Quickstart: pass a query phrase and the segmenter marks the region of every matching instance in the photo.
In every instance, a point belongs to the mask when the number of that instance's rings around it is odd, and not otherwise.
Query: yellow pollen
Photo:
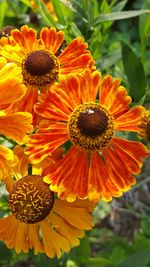
[[[30,224],[36,223],[41,221],[46,217],[47,217],[51,210],[52,210],[54,202],[54,193],[49,190],[49,185],[43,182],[43,177],[35,175],[28,175],[18,180],[13,186],[9,194],[9,208],[10,210],[16,218],[22,222]]]
[[[45,50],[35,50],[33,51],[28,53],[24,59],[23,58],[22,67],[22,72],[25,84],[35,85],[40,87],[42,86],[49,85],[57,81],[59,70],[59,64],[55,55],[53,55],[47,51]]]
[[[99,151],[109,144],[111,139],[112,139],[114,132],[114,119],[111,113],[102,105],[98,103],[90,102],[91,103],[86,103],[82,105],[77,106],[71,114],[69,118],[68,125],[68,129],[71,141],[81,149],[83,149],[95,151]]]

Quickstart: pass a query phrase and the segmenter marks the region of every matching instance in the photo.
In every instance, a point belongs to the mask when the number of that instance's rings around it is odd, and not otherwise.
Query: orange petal
[[[89,51],[87,49],[88,46],[87,43],[85,43],[81,37],[77,37],[70,43],[58,57],[58,60],[61,66],[60,70],[60,74],[65,74],[70,73],[70,71],[76,72],[83,71],[85,67],[88,67],[90,62],[90,66],[92,67],[90,61],[92,58]]]
[[[40,33],[40,37],[42,42],[43,45],[44,43],[45,49],[50,51],[50,53],[55,54],[61,45],[64,39],[64,33],[61,31],[56,32],[56,29],[53,27],[50,28],[50,29],[46,27],[43,27]]]
[[[26,93],[21,99],[14,103],[12,103],[11,108],[12,112],[17,112],[19,111],[24,112],[28,112],[32,114],[33,118],[33,126],[35,127],[37,123],[38,117],[37,119],[37,115],[34,110],[34,105],[37,103],[38,99],[38,92],[37,88],[36,88],[32,86],[28,86]]]
[[[41,237],[40,237],[38,224],[30,224],[28,228],[29,234],[28,232],[28,236],[29,240],[28,239],[29,244],[29,248],[32,249],[33,247],[34,251],[34,253],[36,256],[38,252],[42,253],[44,252],[44,248],[42,243],[41,241]]]
[[[17,221],[13,215],[8,215],[10,216],[0,219],[0,240],[4,240],[3,241],[9,249],[13,249],[15,247],[16,243],[15,241],[16,235],[18,229],[19,221]]]
[[[0,132],[4,135],[12,139],[20,144],[22,144],[26,142],[27,140],[27,133],[31,133],[33,129],[32,124],[32,116],[30,113],[24,112],[17,112],[13,114],[1,113],[0,114]]]
[[[141,106],[137,106],[131,109],[127,112],[120,116],[115,120],[115,129],[118,130],[123,131],[140,132],[142,125],[142,116],[144,109],[145,108]]]
[[[53,212],[59,216],[72,226],[77,228],[79,229],[90,230],[92,226],[92,219],[91,215],[88,211],[88,209],[84,204],[84,202],[87,200],[80,200],[80,205],[78,205],[78,200],[71,202],[72,203],[60,199],[56,199],[55,202],[53,209]],[[52,218],[53,214],[52,212],[52,216],[51,216]],[[82,204],[83,201],[83,206]],[[72,208],[72,212],[71,210]],[[90,205],[90,202],[89,203]]]
[[[149,154],[147,149],[142,143],[133,141],[125,140],[124,140],[120,138],[113,138],[112,142],[112,146],[115,150],[118,155],[118,156],[126,165],[128,169],[131,173],[138,174],[140,171],[142,167],[143,163],[142,164],[142,159],[147,158]]]
[[[88,155],[87,151],[79,151],[74,145],[67,153],[65,157],[58,162],[48,170],[48,175],[44,177],[44,181],[51,184],[50,187],[52,191],[54,191],[53,190],[58,192],[58,196],[63,199],[67,199],[69,202],[73,201],[78,197],[84,199],[82,198],[87,198],[88,190]]]
[[[70,245],[68,240],[64,237],[58,233],[57,232],[56,230],[52,228],[48,221],[45,220],[40,222],[40,226],[42,235],[43,242],[45,249],[45,254],[51,258],[53,258],[56,254],[58,258],[60,258],[62,254],[62,251],[68,252],[70,249]]]
[[[51,119],[63,121],[67,121],[69,116],[71,112],[77,105],[81,103],[80,96],[80,90],[79,79],[73,75],[69,75],[71,76],[66,79],[61,79],[60,83],[53,86],[53,90],[47,92],[42,94],[40,98],[40,102],[35,105],[35,109],[37,113],[43,117]]]
[[[68,136],[66,124],[65,124],[57,122],[47,126],[49,127],[44,129],[46,130],[41,129],[41,133],[30,135],[30,138],[26,148],[25,153],[30,156],[29,157],[30,161],[35,164],[47,157],[50,154],[54,152],[57,148],[63,144],[68,140]],[[58,125],[58,129],[57,127]]]
[[[130,189],[131,185],[135,184],[135,180],[134,177],[131,176],[130,171],[129,169],[128,171],[126,164],[121,160],[123,159],[119,158],[117,154],[111,147],[108,147],[103,150],[103,156],[105,161],[106,167],[112,182],[113,183],[117,186],[121,193],[123,191],[127,191]],[[121,165],[121,170],[120,168]]]
[[[16,179],[18,179],[27,175],[28,174],[29,162],[27,155],[24,154],[24,150],[22,146],[18,145],[16,145],[13,150],[14,155],[18,158],[18,163],[17,165],[13,167],[13,172]]]
[[[90,201],[93,201],[98,200],[101,198],[105,200],[105,201],[109,201],[112,200],[112,196],[109,190],[107,190],[106,183],[109,178],[106,168],[102,159],[101,158],[100,154],[97,152],[91,152],[90,157],[89,177],[89,190],[88,194]]]
[[[98,71],[95,71],[91,72],[90,70],[86,70],[82,76],[81,74],[79,78],[80,80],[80,84],[81,98],[83,103],[90,102],[95,102],[97,96],[99,83],[100,83],[101,75]]]
[[[12,185],[13,187],[14,181],[12,177],[12,169],[17,163],[17,159],[14,154],[12,150],[8,148],[1,145],[0,146],[0,180],[1,180],[6,184],[8,192]]]
[[[17,44],[27,49],[27,51],[29,51],[33,50],[33,47],[36,40],[36,31],[32,28],[30,28],[26,25],[25,25],[21,27],[21,31],[17,30],[19,29],[12,30],[11,34],[16,43]]]
[[[127,95],[127,93],[126,89],[122,86],[120,86],[120,80],[118,79],[113,80],[111,75],[106,75],[102,80],[100,87],[100,103],[105,105],[108,108],[115,118],[119,116],[125,112],[129,110],[129,105],[131,101],[131,97]]]
[[[27,89],[26,89],[25,85],[21,84],[21,79],[9,76],[8,75],[7,79],[4,79],[0,81],[0,108],[1,110],[6,108],[10,106],[9,105],[21,99],[25,94]],[[15,94],[14,92],[15,90]]]

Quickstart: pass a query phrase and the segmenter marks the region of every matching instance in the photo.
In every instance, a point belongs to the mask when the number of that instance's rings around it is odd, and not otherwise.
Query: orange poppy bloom
[[[43,182],[42,176],[44,171],[48,166],[53,165],[60,155],[57,150],[54,155],[45,159],[45,160],[38,165],[34,166],[32,164],[32,172],[30,167],[30,174],[28,173],[29,163],[27,156],[25,155],[21,146],[17,145],[14,149],[14,155],[18,160],[16,166],[12,167],[12,172],[7,179],[4,180],[8,193],[8,206],[11,213],[6,217],[0,219],[0,239],[3,240],[6,245],[9,249],[15,248],[17,253],[23,252],[28,253],[30,249],[33,249],[35,255],[39,252],[44,253],[49,257],[52,258],[56,255],[59,259],[63,252],[68,252],[73,247],[79,245],[79,238],[83,237],[84,233],[84,230],[89,230],[92,226],[92,218],[91,213],[93,206],[86,200],[79,200],[72,203],[58,199],[56,199],[53,192],[49,190],[49,186]]]
[[[141,105],[130,109],[131,97],[127,95],[126,89],[120,85],[120,79],[113,80],[111,76],[107,74],[102,80],[100,73],[96,71],[91,72],[87,70],[83,76],[72,75],[66,79],[62,79],[59,84],[55,84],[51,90],[46,92],[41,95],[40,101],[35,107],[36,112],[44,118],[40,123],[38,131],[33,135],[31,135],[26,151],[31,161],[35,163],[43,159],[57,148],[67,143],[68,150],[65,156],[47,171],[47,175],[44,177],[44,181],[50,184],[50,189],[58,192],[58,196],[69,201],[74,201],[77,197],[83,199],[88,198],[92,201],[101,198],[108,202],[114,197],[121,196],[123,192],[129,190],[131,186],[135,183],[135,179],[132,174],[138,174],[142,166],[142,158],[148,156],[148,152],[145,146],[139,142],[127,140],[122,138],[124,132],[140,132],[142,120],[141,115],[144,109]],[[98,89],[100,84],[100,92]]]

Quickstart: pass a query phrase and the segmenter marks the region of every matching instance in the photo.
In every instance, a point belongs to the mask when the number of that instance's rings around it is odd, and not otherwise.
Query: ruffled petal
[[[112,146],[115,150],[118,155],[118,156],[126,165],[129,171],[134,174],[138,174],[139,173],[141,169],[143,164],[142,161],[145,158],[149,156],[149,153],[147,149],[142,143],[133,141],[125,140],[124,140],[120,138],[113,138],[112,142]]]
[[[84,73],[84,75],[80,75],[79,80],[80,78],[80,88],[82,103],[93,102],[95,102],[97,96],[99,84],[100,84],[101,76],[100,72],[96,71],[91,72],[90,70],[86,70]]]
[[[45,46],[45,49],[50,51],[50,53],[55,54],[61,45],[64,39],[64,33],[61,31],[56,32],[56,29],[53,27],[49,28],[45,27],[41,29],[40,36],[42,44]]]
[[[53,166],[48,170],[48,175],[45,176],[44,179],[45,182],[50,183],[50,190],[58,192],[58,196],[63,199],[67,199],[70,202],[74,201],[77,197],[84,199],[82,198],[87,198],[88,194],[88,155],[87,151],[79,151],[74,145],[67,153],[65,157],[61,160],[59,161]]]
[[[124,131],[139,132],[141,131],[142,123],[143,123],[142,121],[143,117],[142,116],[144,109],[145,108],[141,106],[137,106],[131,109],[127,112],[120,116],[115,120],[115,129],[117,130]]]
[[[21,27],[21,31],[17,30],[19,29],[12,30],[11,34],[16,43],[17,44],[25,48],[26,48],[27,51],[29,51],[33,50],[35,41],[36,41],[36,32],[33,28],[29,28],[27,25],[25,25]]]
[[[87,43],[85,43],[81,37],[78,37],[72,41],[64,50],[58,57],[58,61],[59,61],[61,67],[60,70],[60,74],[70,74],[70,72],[78,72],[82,71],[87,67],[89,67],[90,60],[92,60],[91,54],[90,53],[87,49],[88,47]],[[90,63],[90,67],[92,67],[91,65]]]
[[[126,89],[122,86],[120,86],[120,80],[118,79],[113,80],[111,75],[106,75],[102,80],[100,87],[100,103],[105,105],[108,108],[115,118],[116,118],[125,112],[127,112],[129,109],[129,105],[131,101],[131,97],[127,95],[127,93]]]

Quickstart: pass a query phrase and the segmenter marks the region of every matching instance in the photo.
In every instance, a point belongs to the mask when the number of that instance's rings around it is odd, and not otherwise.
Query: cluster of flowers
[[[96,70],[93,59],[86,43],[79,37],[75,39],[69,44],[65,45],[63,32],[55,29],[44,27],[38,35],[35,30],[24,25],[21,30],[13,29],[9,37],[2,37],[0,41],[0,131],[3,139],[13,143],[12,150],[3,143],[0,146],[0,181],[5,184],[8,195],[8,204],[9,212],[8,216],[0,219],[0,237],[9,249],[15,248],[17,253],[22,251],[26,253],[33,248],[35,255],[39,252],[44,253],[52,259],[55,255],[60,258],[63,251],[68,252],[72,247],[79,245],[79,240],[84,234],[84,230],[92,229],[92,212],[96,203],[100,199],[111,201],[113,197],[121,196],[123,192],[128,191],[135,182],[134,176],[140,172],[143,159],[148,156],[148,149],[140,142],[127,140],[120,137],[122,132],[134,132],[145,136],[149,119],[143,106],[137,106],[130,108],[131,99],[126,90],[120,83],[120,79],[114,79],[109,75],[102,77],[101,73]]]

